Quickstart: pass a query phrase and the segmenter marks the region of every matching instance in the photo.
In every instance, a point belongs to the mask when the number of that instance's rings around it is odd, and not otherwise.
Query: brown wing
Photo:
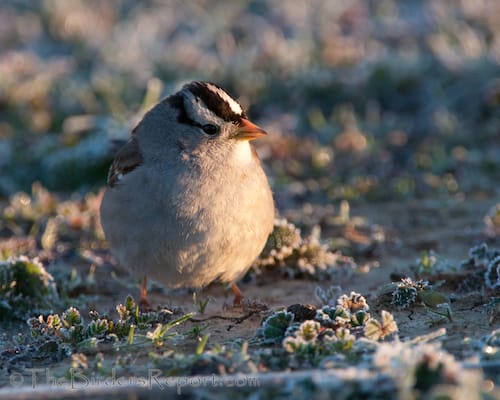
[[[117,153],[113,162],[109,170],[107,180],[109,187],[113,187],[122,179],[124,175],[138,167],[143,161],[143,157],[141,153],[139,145],[135,136],[133,135]]]

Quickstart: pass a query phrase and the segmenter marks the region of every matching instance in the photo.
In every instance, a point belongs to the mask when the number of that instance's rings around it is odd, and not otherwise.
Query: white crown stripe
[[[243,111],[240,105],[230,96],[223,90],[213,85],[208,83],[207,86],[208,89],[217,94],[229,105],[232,111],[236,114],[240,115],[244,112]]]

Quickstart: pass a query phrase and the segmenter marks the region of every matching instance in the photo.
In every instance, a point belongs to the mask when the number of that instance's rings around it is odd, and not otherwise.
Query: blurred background
[[[268,169],[279,207],[286,208],[305,201],[328,203],[343,199],[376,201],[432,196],[439,194],[458,196],[491,196],[499,193],[500,165],[500,2],[496,0],[362,0],[228,1],[206,0],[187,1],[77,0],[2,0],[0,10],[0,200],[21,190],[28,191],[35,180],[52,191],[96,191],[103,186],[112,155],[108,140],[127,137],[135,122],[156,100],[180,88],[182,84],[193,79],[213,81],[226,88],[248,108],[250,117],[269,131],[269,137],[256,145]]]
[[[279,217],[264,249],[243,280],[245,294],[260,311],[292,304],[307,320],[316,301],[333,306],[341,285],[351,296],[336,304],[361,304],[369,298],[371,311],[395,310],[403,344],[442,341],[458,357],[485,361],[485,376],[498,376],[498,330],[490,334],[500,314],[500,0],[0,0],[0,321],[0,386],[16,385],[12,377],[24,370],[25,386],[32,377],[32,367],[57,366],[65,383],[69,366],[95,372],[98,382],[111,365],[131,376],[139,373],[136,367],[166,368],[175,374],[212,372],[229,373],[279,368],[351,366],[356,363],[380,374],[383,391],[392,373],[379,358],[406,368],[396,379],[402,396],[428,397],[450,387],[450,398],[462,391],[463,368],[445,354],[431,348],[439,363],[425,351],[393,346],[401,360],[389,352],[370,359],[374,344],[352,347],[352,341],[374,320],[356,312],[356,325],[339,325],[338,342],[328,335],[312,335],[340,355],[306,343],[304,353],[296,358],[276,358],[272,349],[254,336],[260,314],[227,321],[222,288],[215,286],[203,293],[165,294],[152,284],[156,304],[173,304],[172,310],[206,310],[223,310],[224,318],[210,326],[200,319],[171,346],[159,347],[162,339],[174,340],[165,321],[146,334],[130,300],[115,308],[129,294],[138,295],[137,276],[126,276],[111,255],[99,222],[99,208],[108,168],[114,155],[111,140],[128,138],[133,127],[151,105],[193,79],[217,82],[241,101],[252,121],[266,129],[270,135],[254,142],[265,166],[273,190]],[[290,318],[280,317],[266,325],[275,331],[270,342],[293,331]],[[129,325],[126,347],[113,339],[124,326],[125,310],[137,323],[135,343],[133,325]],[[422,300],[431,312],[450,319],[448,324],[420,311],[398,309]],[[392,314],[385,315],[372,332],[393,332]],[[493,398],[493,381],[474,378],[471,382]],[[82,323],[72,306],[92,313],[86,329]],[[284,385],[295,393],[310,393],[312,379],[301,379],[308,389]],[[457,316],[443,306],[451,291]],[[145,337],[154,338],[155,352],[141,345]],[[215,353],[204,353],[208,329]],[[353,380],[350,367],[347,386],[371,387]],[[56,312],[63,318],[40,319],[32,317]],[[316,320],[332,321],[318,307]],[[106,319],[118,311],[120,323]],[[364,368],[359,379],[368,377]]]

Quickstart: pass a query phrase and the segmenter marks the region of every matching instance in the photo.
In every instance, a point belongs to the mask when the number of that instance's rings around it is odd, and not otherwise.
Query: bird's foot
[[[148,300],[147,299],[147,278],[145,275],[141,283],[140,293],[139,310],[142,312],[148,312],[152,310],[152,308]]]

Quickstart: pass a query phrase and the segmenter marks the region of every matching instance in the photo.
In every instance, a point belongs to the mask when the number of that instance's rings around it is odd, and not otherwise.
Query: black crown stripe
[[[207,87],[206,83],[195,81],[185,86],[186,89],[202,100],[207,107],[209,109],[216,115],[226,121],[229,122],[239,123],[242,118],[246,118],[245,113],[239,114],[235,113],[227,102],[217,93]],[[209,83],[223,91],[217,84]]]
[[[177,119],[179,123],[186,124],[194,126],[201,127],[201,124],[196,121],[192,120],[188,115],[185,108],[183,96],[179,93],[170,96],[166,99],[169,104],[173,107],[179,110],[179,113]]]

